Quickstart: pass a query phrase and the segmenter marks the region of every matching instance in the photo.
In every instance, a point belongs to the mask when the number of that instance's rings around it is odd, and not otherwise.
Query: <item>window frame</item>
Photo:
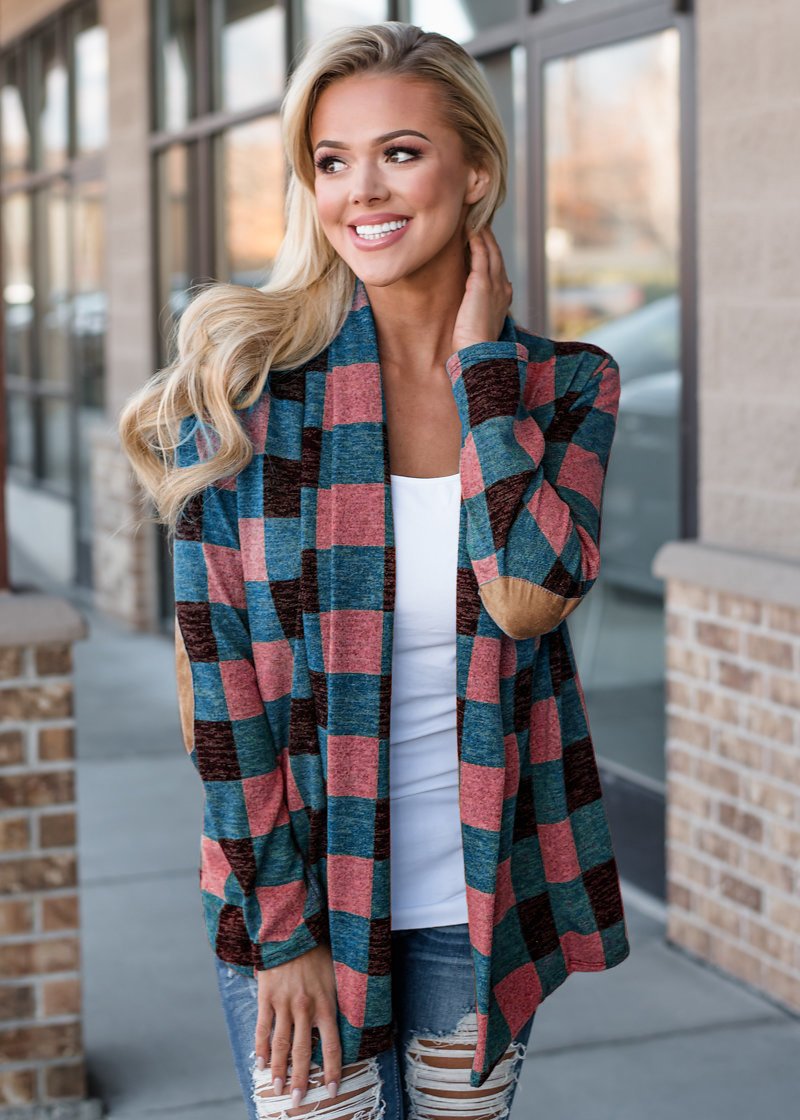
[[[86,14],[91,12],[99,25],[103,25],[100,0],[71,0],[55,12],[48,14],[1,48],[0,59],[16,56],[23,70],[23,82],[29,111],[30,141],[28,166],[7,176],[0,167],[0,204],[17,193],[25,194],[30,208],[29,243],[34,294],[32,304],[31,379],[10,376],[0,355],[6,394],[24,400],[30,417],[33,445],[31,451],[32,471],[9,463],[4,466],[8,480],[66,503],[72,508],[74,531],[72,543],[77,583],[92,586],[91,544],[80,532],[86,512],[81,509],[82,466],[80,457],[81,387],[76,341],[71,328],[68,336],[67,377],[63,383],[47,381],[42,371],[42,279],[40,267],[42,240],[48,233],[37,220],[41,192],[56,185],[65,189],[67,212],[67,258],[70,310],[75,296],[74,210],[76,189],[84,181],[106,182],[105,148],[80,154],[77,150],[77,99],[74,43],[76,33],[87,25]],[[40,87],[35,45],[54,33],[67,69],[66,148],[63,161],[56,168],[37,167],[42,150],[40,123]],[[67,474],[63,480],[46,478],[47,450],[46,404],[53,399],[64,403],[67,413]],[[0,256],[0,282],[2,286],[2,260]]]

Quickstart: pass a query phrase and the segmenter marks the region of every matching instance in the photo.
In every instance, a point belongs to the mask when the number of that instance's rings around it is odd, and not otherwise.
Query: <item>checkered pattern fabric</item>
[[[338,995],[338,1022],[345,1065],[375,1054],[392,1044],[389,771],[389,727],[395,562],[386,416],[374,319],[364,286],[357,280],[350,314],[330,348],[301,368],[271,372],[268,387],[255,404],[237,413],[255,448],[252,460],[239,474],[210,486],[187,505],[174,539],[176,639],[194,701],[186,747],[205,787],[205,808],[199,873],[206,928],[215,954],[241,972],[278,966],[324,941],[331,946]],[[571,972],[608,970],[630,953],[620,889],[584,700],[566,622],[522,640],[506,633],[485,607],[480,590],[502,577],[564,603],[584,597],[598,577],[601,495],[617,414],[620,374],[611,356],[591,344],[558,342],[526,332],[508,317],[499,340],[459,350],[446,364],[462,425],[462,495],[457,578],[457,725],[462,839],[479,1032],[470,1082],[482,1086],[516,1032]],[[213,454],[216,434],[195,417],[187,417],[176,461],[183,468]],[[322,1061],[318,1037],[311,1058]]]

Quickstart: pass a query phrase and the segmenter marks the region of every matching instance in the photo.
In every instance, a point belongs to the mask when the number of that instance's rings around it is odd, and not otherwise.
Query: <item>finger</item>
[[[282,1093],[286,1084],[288,1059],[291,1044],[292,1016],[290,1008],[287,1006],[276,1009],[275,1020],[275,1026],[271,1043],[272,1055],[270,1066],[270,1071],[273,1083],[280,1079],[280,1085],[275,1086],[276,1095]]]
[[[489,248],[489,254],[493,266],[497,266],[497,278],[500,283],[510,283],[508,276],[502,250],[499,241],[491,228],[487,227],[487,240]]]
[[[487,228],[489,236],[488,240],[490,247],[489,252],[492,271],[491,275],[493,286],[497,289],[504,289],[506,298],[510,302],[513,296],[513,287],[507,271],[501,247],[493,231]]]
[[[320,1032],[324,1074],[324,1082],[326,1087],[335,1082],[335,1088],[331,1095],[336,1097],[341,1080],[342,1052],[336,1016],[331,1014],[318,1015],[317,1024]]]
[[[487,247],[482,232],[477,232],[470,240],[472,271],[476,274],[488,280],[490,276],[489,260]]]
[[[491,279],[494,286],[499,286],[505,282],[505,266],[501,250],[496,238],[491,230],[487,228],[487,252]]]
[[[254,1046],[256,1058],[263,1058],[264,1067],[270,1066],[270,1034],[274,1018],[274,1013],[270,1004],[265,1001],[259,1003],[258,1015],[255,1032],[255,1041]]]
[[[310,1016],[307,1010],[294,1008],[294,1036],[292,1048],[292,1066],[291,1089],[293,1097],[292,1106],[297,1107],[300,1103],[308,1088],[308,1080],[311,1052],[311,1025]],[[300,1095],[295,1097],[296,1090],[300,1090]]]
[[[477,231],[470,236],[469,242],[471,251],[474,255],[479,257],[486,254],[485,242],[481,231]]]

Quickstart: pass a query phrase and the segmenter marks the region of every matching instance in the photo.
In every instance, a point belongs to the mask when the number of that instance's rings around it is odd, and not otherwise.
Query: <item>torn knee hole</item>
[[[382,1085],[377,1058],[372,1058],[343,1067],[337,1098],[331,1098],[324,1083],[324,1070],[313,1064],[309,1067],[308,1087],[300,1104],[295,1107],[291,1107],[291,1065],[287,1067],[286,1093],[275,1095],[270,1068],[259,1070],[253,1066],[251,1072],[253,1089],[252,1097],[259,1120],[286,1120],[312,1113],[321,1120],[380,1120],[386,1108],[381,1096]]]
[[[508,1114],[520,1067],[518,1060],[525,1056],[526,1045],[513,1041],[484,1084],[478,1089],[469,1084],[477,1037],[477,1018],[474,1011],[464,1015],[453,1032],[437,1037],[413,1037],[406,1051],[406,1085],[412,1108],[410,1120],[499,1120]]]

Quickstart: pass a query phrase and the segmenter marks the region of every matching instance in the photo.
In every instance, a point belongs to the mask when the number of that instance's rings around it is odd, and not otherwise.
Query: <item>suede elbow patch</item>
[[[487,610],[498,625],[507,635],[517,640],[528,639],[551,631],[573,611],[581,601],[580,597],[566,598],[521,578],[501,576],[482,585],[479,589],[482,600]]]
[[[187,753],[191,753],[194,739],[194,706],[193,683],[190,663],[180,628],[176,620],[175,629],[175,654],[176,676],[180,722],[183,740]]]

